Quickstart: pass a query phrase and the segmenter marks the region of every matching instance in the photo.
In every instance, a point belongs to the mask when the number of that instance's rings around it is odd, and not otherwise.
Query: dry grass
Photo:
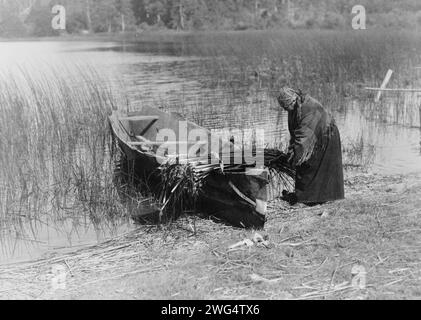
[[[302,207],[289,207],[285,203],[276,201],[271,204],[269,217],[264,234],[268,236],[270,247],[256,245],[235,250],[228,250],[231,245],[245,238],[252,239],[254,232],[236,229],[207,220],[195,220],[197,232],[193,232],[193,221],[184,219],[168,227],[146,226],[101,245],[70,253],[58,253],[40,261],[0,267],[1,290],[0,297],[7,298],[136,299],[381,299],[419,299],[421,294],[420,240],[421,232],[419,217],[421,204],[419,175],[412,177],[385,177],[362,175],[347,179],[348,200],[312,208]],[[55,292],[51,288],[51,267],[55,264],[61,264],[67,269],[67,289]],[[351,286],[351,270],[354,265],[363,265],[367,272],[367,289],[357,290]]]

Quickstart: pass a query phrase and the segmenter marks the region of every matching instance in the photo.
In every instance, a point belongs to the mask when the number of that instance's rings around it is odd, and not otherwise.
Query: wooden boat
[[[133,169],[133,174],[149,186],[159,186],[162,179],[158,169],[167,161],[174,158],[174,154],[168,152],[169,149],[176,151],[175,157],[178,161],[193,164],[191,165],[205,164],[212,160],[208,151],[210,145],[216,142],[220,145],[219,151],[225,148],[235,149],[231,141],[224,142],[209,131],[191,122],[185,120],[177,114],[169,114],[154,108],[144,107],[140,111],[124,113],[116,111],[109,117],[111,131],[116,143]],[[252,228],[258,229],[263,228],[266,219],[268,171],[251,165],[240,164],[232,167],[228,170],[215,171],[207,177],[199,197],[197,209],[237,227]],[[207,141],[188,140],[187,136],[193,132],[205,132],[208,137]],[[174,133],[174,139],[162,140],[162,132]],[[159,190],[155,189],[154,193],[158,194]],[[163,154],[162,150],[167,150]]]

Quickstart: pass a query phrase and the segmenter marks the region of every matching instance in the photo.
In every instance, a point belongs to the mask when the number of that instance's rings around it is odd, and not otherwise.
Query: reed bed
[[[109,152],[109,137],[107,117],[111,109],[122,103],[120,99],[93,70],[72,66],[56,69],[47,67],[42,70],[42,74],[33,73],[23,68],[18,72],[0,74],[0,204],[0,226],[6,229],[11,226],[20,224],[27,220],[40,219],[46,214],[57,221],[70,217],[78,219],[84,216],[95,222],[123,211],[118,201],[118,194],[113,182],[113,164]]]
[[[407,127],[420,127],[418,94],[384,94],[381,103],[374,103],[374,94],[363,89],[367,86],[379,87],[388,69],[395,70],[389,88],[419,88],[421,83],[417,66],[421,65],[421,40],[417,32],[407,32],[375,30],[345,32],[304,30],[254,31],[215,33],[200,33],[187,36],[178,40],[188,43],[179,54],[190,54],[200,56],[205,58],[197,72],[200,82],[205,83],[203,87],[214,89],[199,104],[193,114],[194,107],[182,105],[178,108],[195,119],[210,124],[201,116],[206,113],[206,119],[210,119],[223,109],[224,115],[219,121],[226,123],[234,123],[240,127],[264,123],[266,127],[280,125],[271,113],[266,112],[276,106],[276,96],[280,87],[285,85],[298,88],[318,99],[324,106],[336,116],[345,116],[345,119],[358,108],[363,116],[376,123],[381,127],[385,124],[400,125]],[[344,141],[344,158],[348,168],[367,168],[373,160],[373,148],[365,140],[361,146],[360,133]],[[280,130],[278,134],[279,138],[284,131]],[[218,111],[215,106],[222,106]]]
[[[239,84],[257,80],[263,88],[276,90],[281,86],[287,84],[298,87],[314,95],[322,97],[324,101],[333,101],[334,95],[347,96],[362,95],[357,86],[367,84],[379,84],[383,79],[388,68],[396,71],[391,84],[411,84],[419,81],[417,73],[411,72],[405,72],[415,68],[420,62],[420,57],[418,53],[421,48],[421,41],[417,33],[373,31],[361,32],[301,31],[288,31],[243,32],[233,33],[200,35],[192,38],[196,45],[196,54],[211,57],[211,63],[205,65],[207,74],[211,74],[215,85],[231,85],[234,89]]]

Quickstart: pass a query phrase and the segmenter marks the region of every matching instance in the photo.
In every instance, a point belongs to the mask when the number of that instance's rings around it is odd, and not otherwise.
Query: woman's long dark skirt
[[[317,149],[310,159],[304,164],[296,168],[296,195],[298,202],[308,204],[315,204],[344,199],[345,195],[344,188],[341,142],[340,134],[336,125],[332,124],[330,135],[322,138],[324,147]]]

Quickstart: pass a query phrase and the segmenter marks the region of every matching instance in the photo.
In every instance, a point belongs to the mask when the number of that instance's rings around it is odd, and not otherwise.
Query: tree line
[[[350,27],[352,7],[357,4],[365,6],[367,11],[367,23],[372,26],[406,28],[419,28],[421,24],[421,0],[322,0],[318,1],[306,0],[0,0],[0,36],[48,36],[60,33],[51,28],[51,7],[57,4],[64,6],[66,10],[66,33],[78,33],[131,32],[152,29],[196,30],[230,30],[253,29],[295,28],[319,28],[338,29]]]

